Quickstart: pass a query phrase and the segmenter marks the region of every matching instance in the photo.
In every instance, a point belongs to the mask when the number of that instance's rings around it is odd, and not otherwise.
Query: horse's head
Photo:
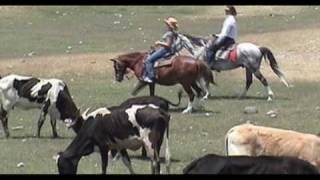
[[[124,76],[127,72],[126,70],[127,68],[125,64],[126,63],[124,63],[118,58],[111,58],[113,59],[109,59],[113,62],[114,66],[113,64],[116,80],[116,81],[121,82],[123,80]]]

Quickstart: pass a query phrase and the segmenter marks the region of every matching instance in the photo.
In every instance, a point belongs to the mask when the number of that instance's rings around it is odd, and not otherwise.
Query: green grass
[[[153,42],[159,39],[165,30],[165,27],[162,21],[167,16],[172,15],[178,18],[181,26],[181,31],[197,35],[206,35],[214,33],[219,33],[223,20],[223,11],[220,6],[141,6],[63,6],[44,6],[32,7],[23,7],[12,12],[4,12],[0,17],[1,34],[0,41],[3,42],[0,49],[0,59],[11,58],[20,58],[25,56],[31,52],[35,52],[37,56],[41,55],[66,54],[67,46],[72,46],[71,53],[92,53],[123,52],[148,49]],[[240,36],[250,33],[260,33],[274,31],[312,27],[319,27],[319,12],[315,10],[315,6],[304,6],[298,14],[276,15],[272,18],[267,11],[256,16],[248,17],[238,17]],[[208,19],[206,17],[209,11],[222,13],[213,13],[220,15],[221,19],[213,16]],[[189,18],[193,16],[199,17],[196,21]],[[121,22],[118,25],[113,23],[117,21]],[[79,44],[80,40],[84,44]],[[291,16],[295,16],[294,20]]]
[[[173,116],[170,127],[170,144],[173,162],[172,163],[172,172],[178,174],[182,173],[182,168],[194,159],[208,153],[224,154],[224,136],[227,130],[233,126],[247,121],[248,120],[257,124],[287,129],[291,129],[303,132],[314,133],[319,133],[318,124],[320,112],[314,109],[320,104],[314,100],[319,99],[318,90],[320,84],[314,83],[294,82],[295,88],[285,88],[279,81],[271,82],[271,84],[276,96],[272,103],[267,102],[266,99],[262,99],[264,90],[258,81],[254,81],[254,83],[248,94],[251,98],[242,100],[231,98],[243,89],[244,84],[244,80],[232,80],[227,77],[227,72],[217,78],[220,87],[216,87],[211,91],[214,93],[213,97],[206,102],[205,109],[212,115],[208,116],[203,112],[186,115],[182,115],[181,112],[170,112]],[[20,125],[24,126],[23,130],[10,131],[13,138],[8,139],[0,138],[1,148],[0,159],[4,162],[0,164],[0,173],[25,173],[29,174],[38,173],[57,173],[57,168],[55,162],[51,157],[59,151],[64,150],[71,141],[74,136],[73,132],[66,129],[62,123],[58,123],[58,133],[64,138],[60,139],[51,139],[51,130],[49,121],[46,121],[42,130],[42,135],[44,138],[39,139],[32,137],[36,130],[36,120],[39,112],[34,110],[28,111],[22,111],[16,108],[11,114],[9,121],[9,128]],[[93,82],[91,79],[83,78],[73,82],[68,82],[72,94],[77,105],[81,106],[82,109],[89,107],[96,108],[105,105],[116,105],[130,97],[129,92],[136,81],[129,81],[121,83],[113,83],[113,79],[104,79],[104,77],[95,77]],[[100,173],[100,156],[96,153],[82,159],[79,165],[78,172],[83,174],[96,173]],[[157,94],[172,100],[177,101],[176,92],[180,86],[170,88],[157,86]],[[133,158],[133,166],[137,173],[150,173],[149,162]],[[108,172],[118,174],[129,173],[120,160],[108,168]],[[242,112],[245,107],[254,105],[259,109],[259,114],[247,115]],[[265,113],[270,110],[274,110],[278,110],[279,114],[277,118],[269,118]],[[16,164],[21,161],[25,163],[25,167],[17,169]],[[186,97],[184,96],[181,107],[185,107],[187,103]],[[140,152],[130,152],[130,155],[138,156]],[[140,95],[147,94],[148,90],[143,90]],[[26,142],[21,141],[26,137]]]

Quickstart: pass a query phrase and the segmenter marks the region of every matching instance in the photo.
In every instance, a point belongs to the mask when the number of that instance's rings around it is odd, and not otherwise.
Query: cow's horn
[[[82,114],[82,117],[85,121],[87,118],[87,114],[90,109],[91,108],[87,108]]]

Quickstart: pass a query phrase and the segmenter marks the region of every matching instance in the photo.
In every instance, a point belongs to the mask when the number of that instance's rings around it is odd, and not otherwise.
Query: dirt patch
[[[265,46],[270,48],[274,54],[281,68],[289,81],[320,81],[320,53],[318,52],[320,48],[320,36],[313,36],[320,33],[320,28],[313,28],[315,29],[296,30],[281,32],[276,32],[253,35],[247,35],[240,38],[239,42],[252,42],[260,46]],[[112,64],[108,59],[120,54],[121,53],[108,53],[100,54],[90,54],[62,55],[43,57],[36,57],[38,56],[16,59],[0,60],[0,74],[3,75],[13,73],[48,77],[75,76],[92,76],[96,75],[109,76],[113,76]],[[272,71],[268,64],[264,60],[261,67],[261,70],[267,79],[279,81],[277,77]],[[231,71],[225,72],[231,78],[245,78],[245,74],[243,68]]]
[[[107,72],[112,70],[112,62],[108,60],[117,54],[111,53],[109,54],[88,54],[66,55],[62,55],[43,57],[32,57],[17,59],[4,60],[0,61],[0,71],[2,75],[13,73],[46,77],[50,77],[55,76],[57,77],[74,75],[78,76],[107,75],[111,75]]]
[[[260,16],[265,15],[267,16],[271,15],[275,16],[276,15],[286,15],[299,14],[304,7],[305,9],[305,6],[235,6],[237,10],[238,16],[239,17],[240,17]],[[187,16],[188,18],[192,20],[207,19],[220,19],[225,17],[224,10],[226,6],[213,6],[211,7],[206,7],[203,12],[205,12],[202,14],[197,16],[193,15]]]

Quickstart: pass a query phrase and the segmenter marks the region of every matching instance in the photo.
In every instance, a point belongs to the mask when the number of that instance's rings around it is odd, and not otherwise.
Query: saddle
[[[162,58],[161,58],[157,61],[154,63],[154,68],[157,68],[166,66],[170,66],[172,63],[172,61],[175,55],[174,54],[170,54],[166,56]],[[146,60],[149,55],[150,55],[156,50],[152,48],[152,51],[148,53],[148,56],[147,57],[146,56],[144,60]]]
[[[155,61],[154,68],[157,68],[166,66],[170,66],[172,64],[173,58],[168,59],[162,58],[161,59],[156,62]]]
[[[234,44],[233,44],[227,47],[223,47],[219,49],[216,53],[215,58],[217,60],[227,60],[232,62],[235,63],[237,59],[237,43],[236,43]]]

